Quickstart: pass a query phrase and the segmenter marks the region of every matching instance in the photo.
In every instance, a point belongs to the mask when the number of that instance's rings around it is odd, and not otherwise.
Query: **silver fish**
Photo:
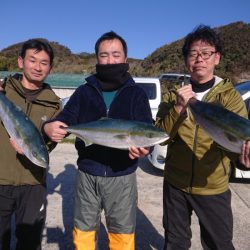
[[[250,120],[240,116],[228,110],[221,106],[210,103],[203,102],[195,99],[191,98],[189,102],[189,106],[194,117],[196,121],[209,135],[213,140],[226,149],[232,152],[240,153],[242,145],[246,140],[250,140]]]
[[[18,145],[23,151],[25,156],[32,162],[38,166],[45,168],[49,165],[49,157],[47,149],[44,141],[39,131],[32,122],[21,109],[22,108],[18,107],[13,103],[0,91],[0,117],[10,137],[14,139]]]
[[[166,133],[150,124],[142,122],[117,119],[109,119],[107,118],[83,124],[72,126],[65,128],[67,132],[71,133],[82,139],[85,143],[86,147],[92,143],[109,147],[121,149],[127,149],[132,146],[139,147],[148,147],[156,145],[166,141],[169,137]]]

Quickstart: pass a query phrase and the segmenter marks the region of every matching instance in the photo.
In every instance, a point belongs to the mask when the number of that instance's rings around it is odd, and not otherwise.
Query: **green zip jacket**
[[[186,192],[199,195],[211,195],[223,193],[229,188],[230,160],[236,160],[239,155],[226,151],[211,139],[205,131],[195,123],[194,119],[189,109],[187,109],[187,116],[182,117],[175,111],[174,106],[176,102],[176,95],[171,91],[164,94],[162,103],[160,105],[157,115],[156,126],[164,130],[172,136],[168,148],[165,164],[164,179],[174,186]],[[215,84],[203,98],[203,101],[221,103],[225,108],[242,116],[247,117],[247,111],[243,100],[241,96],[235,89],[233,85],[229,79],[223,79],[216,77]],[[174,127],[176,121],[178,125]]]
[[[1,121],[0,128],[0,139],[1,143],[0,150],[0,185],[12,185],[16,186],[21,185],[31,185],[44,184],[46,180],[46,169],[36,166],[24,156],[17,153],[10,144],[9,136]],[[33,122],[37,128],[41,131],[41,128],[44,121],[55,117],[60,110],[60,99],[55,94],[48,84],[44,83],[42,91],[37,96],[36,100],[29,102],[25,99],[24,91],[21,85],[21,82],[10,76],[5,81],[3,86],[7,97],[24,111]],[[48,149],[50,151],[57,145],[48,140],[48,138],[44,138]]]

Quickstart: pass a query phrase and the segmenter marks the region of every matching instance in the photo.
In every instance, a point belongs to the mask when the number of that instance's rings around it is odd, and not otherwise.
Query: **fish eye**
[[[149,133],[148,136],[150,138],[154,138],[154,133]]]
[[[37,157],[37,152],[33,151],[32,150],[32,155],[35,157]]]

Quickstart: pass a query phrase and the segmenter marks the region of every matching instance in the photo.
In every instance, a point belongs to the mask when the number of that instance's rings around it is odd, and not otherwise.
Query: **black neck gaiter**
[[[212,78],[212,79],[205,83],[201,84],[200,84],[196,82],[191,79],[190,82],[192,86],[192,90],[196,93],[204,92],[205,91],[213,87],[213,86],[215,82],[215,78]]]
[[[127,80],[131,77],[129,73],[128,74],[129,66],[127,63],[121,63],[119,64],[96,64],[96,77],[100,83],[101,87],[103,91],[112,91],[117,89],[124,85]]]

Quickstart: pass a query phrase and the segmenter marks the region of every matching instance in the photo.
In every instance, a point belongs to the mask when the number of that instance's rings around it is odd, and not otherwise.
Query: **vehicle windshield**
[[[156,85],[153,83],[137,83],[139,86],[143,88],[147,95],[150,101],[151,100],[152,100],[156,98]]]

